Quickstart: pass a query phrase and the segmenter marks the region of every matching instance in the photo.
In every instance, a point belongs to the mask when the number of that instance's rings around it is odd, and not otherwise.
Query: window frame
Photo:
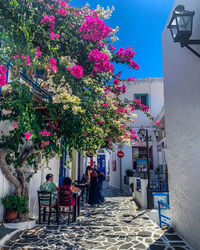
[[[149,94],[147,93],[138,93],[134,94],[134,99],[140,99],[141,101],[141,96],[145,96],[146,98],[146,104],[143,105],[146,105],[149,109]]]

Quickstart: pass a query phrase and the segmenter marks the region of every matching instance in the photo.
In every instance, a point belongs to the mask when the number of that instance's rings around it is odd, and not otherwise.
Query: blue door
[[[106,160],[105,155],[98,155],[97,158],[97,164],[98,170],[106,175]]]
[[[67,151],[64,147],[63,145],[62,152],[62,157],[60,159],[60,165],[59,180],[59,185],[60,185],[62,184],[64,179],[66,176],[66,166],[65,168],[67,157]],[[64,145],[63,141],[62,142]]]

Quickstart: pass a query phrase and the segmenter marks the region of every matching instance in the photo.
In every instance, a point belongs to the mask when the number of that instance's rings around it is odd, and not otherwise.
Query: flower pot
[[[18,214],[19,213],[15,210],[7,210],[6,213],[6,219],[9,223],[10,222],[13,220],[17,218]]]

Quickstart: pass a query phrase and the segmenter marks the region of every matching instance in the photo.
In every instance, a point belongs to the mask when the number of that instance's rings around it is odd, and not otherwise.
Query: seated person
[[[62,205],[65,206],[74,206],[75,204],[75,200],[76,199],[72,198],[72,193],[75,192],[80,192],[80,189],[75,187],[76,186],[72,185],[72,181],[71,178],[67,177],[63,180],[63,182],[59,189],[61,190],[59,191],[66,191],[70,192],[71,202],[70,204],[66,202],[66,203],[61,200],[60,203],[62,207]]]
[[[56,204],[56,200],[54,194],[54,192],[58,190],[58,188],[53,181],[53,174],[47,174],[46,177],[46,182],[43,183],[40,187],[40,191],[47,191],[52,192],[52,201],[51,199],[52,203],[51,203],[54,207]],[[45,200],[46,201],[42,201],[42,204],[47,205],[49,204],[49,202]]]

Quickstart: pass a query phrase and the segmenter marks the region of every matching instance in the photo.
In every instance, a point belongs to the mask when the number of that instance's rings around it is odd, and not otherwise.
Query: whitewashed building
[[[160,126],[158,132],[159,130],[157,141],[158,160],[158,171],[157,173],[158,177],[159,177],[167,181],[168,180],[168,176],[167,159],[167,142],[165,124],[165,111],[164,106],[161,111],[157,117],[155,118],[158,120],[163,124],[161,127]]]
[[[46,181],[46,175],[51,172],[54,176],[54,183],[58,186],[61,184],[63,179],[68,176],[72,178],[73,180],[77,180],[81,178],[81,175],[84,171],[84,164],[85,158],[80,155],[77,151],[73,150],[73,161],[69,164],[69,168],[65,167],[62,160],[59,158],[54,158],[49,161],[48,164],[39,160],[38,163],[39,168],[36,174],[34,174],[30,181],[28,185],[29,191],[29,209],[31,218],[38,218],[38,201],[37,192],[39,189],[41,184]],[[1,169],[1,164],[0,167],[0,199],[8,194],[13,194],[14,188],[10,182],[6,178]],[[11,129],[12,129],[12,125],[8,121],[0,122],[0,135],[6,133]],[[5,210],[4,206],[0,203],[0,222],[2,222],[4,215]],[[69,160],[69,156],[65,152],[63,156],[65,160]],[[28,176],[28,171],[27,174]]]
[[[122,168],[120,174],[120,161],[117,156],[117,152],[120,149],[116,149],[112,154],[111,161],[112,164],[110,174],[110,180],[109,184],[115,187],[120,188],[120,182],[124,191],[128,191],[130,187],[126,184],[126,170],[131,169],[135,175],[147,178],[147,171],[141,171],[141,167],[139,170],[139,159],[146,159],[147,157],[146,143],[145,142],[140,145],[133,144],[132,146],[123,145],[121,149],[124,153],[124,157],[122,158],[121,163]],[[141,99],[142,104],[147,105],[152,116],[157,116],[161,110],[164,104],[163,79],[161,78],[149,78],[145,79],[137,79],[134,82],[130,81],[124,81],[123,83],[127,88],[127,92],[123,96],[124,101],[136,99]],[[137,117],[134,123],[129,125],[132,129],[138,131],[142,126],[148,130],[148,132],[152,139],[149,143],[150,151],[150,166],[152,179],[154,177],[155,171],[158,165],[157,146],[157,142],[153,130],[153,123],[142,111],[136,110]]]
[[[200,4],[199,0],[175,0],[174,5],[162,34],[163,61],[164,77],[165,109],[165,117],[167,140],[168,164],[168,174],[170,198],[170,203],[172,219],[172,224],[179,233],[196,249],[200,249],[200,186],[200,109],[200,58],[185,47],[181,47],[179,42],[174,44],[170,31],[167,27],[172,16],[174,10],[179,4],[184,5],[185,9],[189,11],[196,11],[193,20],[193,27],[191,39],[200,39]],[[196,52],[200,53],[200,45],[190,45]]]

